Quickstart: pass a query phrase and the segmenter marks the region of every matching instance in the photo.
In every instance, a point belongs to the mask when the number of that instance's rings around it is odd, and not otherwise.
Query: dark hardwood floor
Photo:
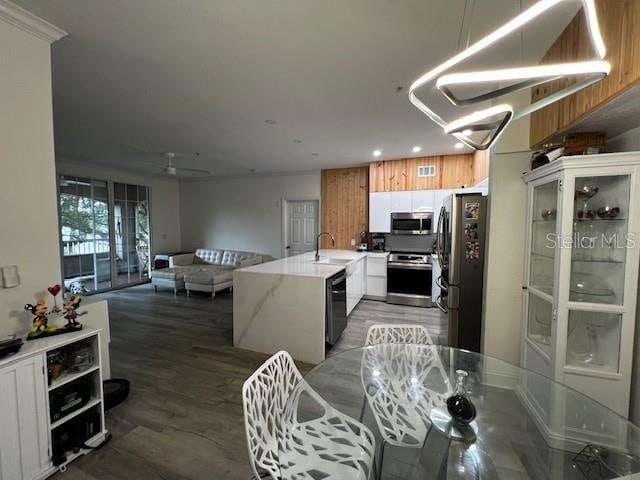
[[[155,293],[149,284],[99,295],[109,302],[112,340],[110,346],[112,377],[130,379],[132,392],[127,400],[107,413],[107,427],[113,435],[111,442],[101,449],[77,460],[70,465],[66,473],[55,475],[56,480],[163,479],[167,480],[202,479],[248,480],[250,475],[242,415],[241,392],[242,382],[269,356],[234,348],[232,344],[232,295],[227,292],[220,292],[213,303],[208,295],[176,296],[167,290]],[[435,339],[446,340],[446,327],[438,310],[388,305],[382,302],[362,301],[351,315],[348,328],[330,354],[362,345],[369,325],[376,323],[404,323],[425,322]],[[299,365],[304,372],[309,366]]]

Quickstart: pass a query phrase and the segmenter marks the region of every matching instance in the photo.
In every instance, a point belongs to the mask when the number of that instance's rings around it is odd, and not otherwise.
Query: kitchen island
[[[366,278],[366,253],[346,250],[320,250],[320,261],[315,261],[315,251],[249,267],[234,270],[233,327],[234,346],[263,353],[272,354],[285,349],[297,360],[315,364],[325,360],[326,281],[331,277],[345,271],[347,278],[347,315],[352,311],[364,294]]]

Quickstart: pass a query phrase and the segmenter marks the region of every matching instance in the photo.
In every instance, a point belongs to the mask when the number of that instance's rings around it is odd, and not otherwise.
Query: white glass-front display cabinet
[[[576,389],[594,398],[625,417],[629,414],[630,389],[636,310],[640,238],[640,152],[584,156],[564,157],[524,175],[523,179],[528,186],[527,235],[525,262],[523,324],[521,359],[523,366]],[[571,406],[556,404],[548,391],[532,389],[529,401],[540,421],[553,424],[553,415],[569,415]],[[586,428],[576,424],[578,430]],[[593,428],[606,429],[606,425]]]

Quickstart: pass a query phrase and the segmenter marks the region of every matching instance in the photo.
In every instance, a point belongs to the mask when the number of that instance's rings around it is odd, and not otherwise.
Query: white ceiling
[[[60,156],[158,173],[165,160],[138,153],[142,151],[199,151],[201,157],[177,159],[176,166],[208,169],[215,175],[312,170],[371,162],[373,149],[382,149],[384,158],[408,157],[414,144],[424,147],[420,155],[452,153],[455,142],[409,103],[405,89],[418,76],[458,51],[467,39],[459,37],[466,0],[17,0],[18,4],[69,32],[69,36],[53,45],[53,75],[56,151]],[[520,12],[520,0],[476,0],[471,23],[466,23],[473,41]],[[575,13],[576,5],[549,15],[536,31],[527,32],[524,50],[538,59]],[[523,55],[519,38],[500,49],[500,58]],[[268,119],[277,120],[274,126],[264,122]]]

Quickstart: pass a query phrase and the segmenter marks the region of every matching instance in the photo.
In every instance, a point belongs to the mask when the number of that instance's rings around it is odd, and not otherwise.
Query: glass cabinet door
[[[548,295],[553,295],[555,258],[558,240],[556,236],[558,192],[558,180],[534,187],[533,196],[533,215],[531,229],[531,251],[529,281],[529,286]]]
[[[613,176],[576,177],[573,222],[570,291],[569,301],[592,303],[622,305],[625,275],[625,265],[628,234],[628,215],[630,187],[630,175],[617,175]]]
[[[615,309],[624,304],[625,266],[628,244],[632,239],[628,237],[628,217],[631,179],[629,175],[611,175],[607,176],[576,177],[572,222],[573,226],[572,236],[567,335],[566,366],[576,367],[615,373],[619,371],[622,316],[616,311],[607,312],[606,309]]]
[[[552,315],[553,308],[552,299],[554,287],[555,270],[555,260],[557,249],[557,235],[558,181],[554,180],[534,187],[533,192],[532,217],[530,245],[530,260],[529,267],[528,292],[527,337],[547,355],[551,356],[552,344]]]

